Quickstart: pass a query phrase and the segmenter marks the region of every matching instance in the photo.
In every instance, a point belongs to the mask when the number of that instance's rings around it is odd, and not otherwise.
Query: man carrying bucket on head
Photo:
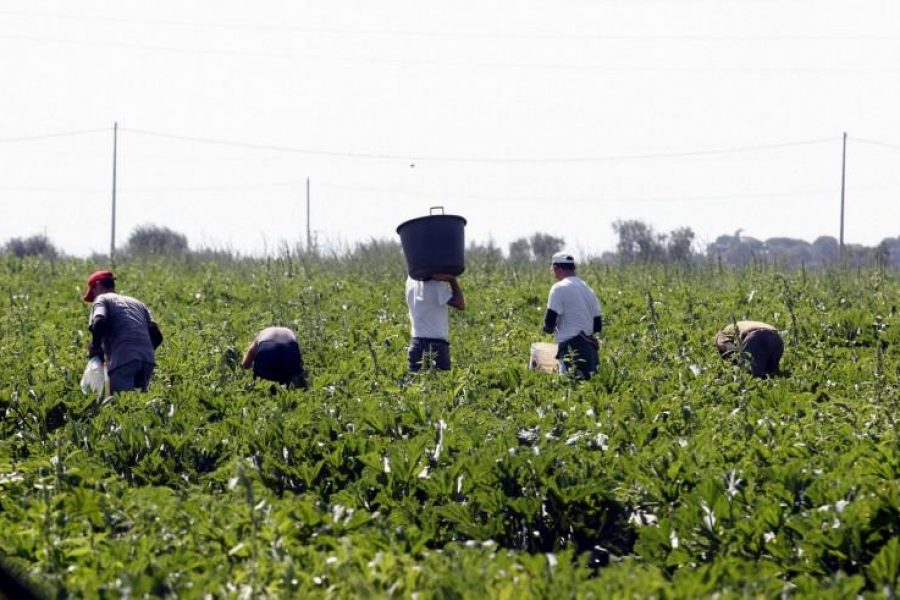
[[[461,311],[466,307],[462,290],[455,275],[433,274],[429,280],[421,281],[408,277],[406,283],[406,297],[411,325],[411,341],[408,352],[408,363],[410,372],[417,372],[423,368],[435,368],[448,371],[451,367],[449,341],[449,306]]]
[[[589,379],[597,371],[599,364],[599,343],[593,334],[600,334],[602,327],[601,307],[596,294],[585,282],[575,275],[576,267],[573,255],[565,252],[560,252],[553,255],[551,262],[551,269],[557,281],[550,289],[543,328],[546,333],[553,333],[558,345],[557,359],[561,360],[561,367],[576,369],[579,376],[584,379]]]

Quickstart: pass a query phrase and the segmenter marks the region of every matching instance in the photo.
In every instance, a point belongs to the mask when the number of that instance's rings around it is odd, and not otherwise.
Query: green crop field
[[[126,263],[117,269],[120,291],[147,302],[166,337],[149,394],[127,393],[98,402],[78,389],[86,355],[88,306],[79,300],[86,277],[97,265],[81,261],[44,262],[0,257],[0,553],[3,563],[51,597],[415,597],[420,598],[637,597],[893,598],[900,580],[900,283],[895,272],[853,269],[784,274],[763,265],[736,272],[717,268],[585,266],[580,272],[602,299],[605,321],[600,374],[587,384],[525,370],[530,342],[550,340],[539,332],[551,276],[546,267],[472,261],[462,279],[468,310],[450,315],[454,370],[407,377],[405,359],[408,330],[401,264],[372,257],[321,260],[287,255],[266,261]],[[736,318],[764,319],[784,332],[786,377],[756,381],[719,357],[710,342],[717,329]],[[313,387],[306,393],[254,382],[238,365],[241,352],[259,328],[278,323],[297,330]]]

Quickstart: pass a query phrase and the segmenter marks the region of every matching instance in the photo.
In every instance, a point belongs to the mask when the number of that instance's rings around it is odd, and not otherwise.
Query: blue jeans
[[[155,367],[154,363],[140,360],[134,360],[118,366],[113,370],[108,373],[110,388],[110,393],[122,391],[128,391],[138,389],[145,393],[148,389]]]
[[[450,370],[451,366],[449,342],[443,339],[431,338],[412,338],[408,353],[408,365],[411,372],[419,372],[423,367],[427,369],[434,368],[441,370]]]

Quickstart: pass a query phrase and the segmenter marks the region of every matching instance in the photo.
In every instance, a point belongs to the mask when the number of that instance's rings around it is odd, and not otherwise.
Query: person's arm
[[[258,344],[255,338],[250,344],[246,350],[241,364],[242,368],[246,369],[251,368],[255,360],[258,350]]]
[[[107,307],[104,299],[96,298],[92,304],[90,316],[88,322],[88,328],[91,334],[91,340],[88,346],[88,355],[89,359],[96,357],[104,358],[103,355],[102,342],[108,330],[107,313]]]
[[[102,348],[102,340],[106,332],[106,318],[102,315],[97,315],[92,322],[89,328],[93,337],[88,347],[88,359],[99,356],[102,358],[103,353]]]
[[[465,301],[463,292],[455,276],[444,274],[436,274],[432,276],[435,280],[447,282],[450,286],[452,295],[447,304],[459,310],[465,310]]]
[[[553,333],[555,330],[557,325],[558,313],[552,309],[547,308],[544,318],[543,331],[547,333]]]
[[[161,344],[163,340],[163,336],[159,327],[157,323],[153,321],[149,321],[149,333],[151,341],[153,345],[154,349],[158,348]]]

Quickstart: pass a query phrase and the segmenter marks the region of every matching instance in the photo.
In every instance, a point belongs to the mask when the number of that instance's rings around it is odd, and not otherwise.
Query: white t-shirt
[[[554,335],[557,342],[563,342],[576,336],[581,332],[590,335],[593,331],[593,318],[601,315],[600,303],[595,293],[583,280],[573,275],[559,281],[551,287],[548,300],[548,308],[558,313],[557,325]]]
[[[408,277],[406,283],[406,297],[409,310],[412,337],[431,338],[449,340],[449,313],[448,302],[452,297],[452,291],[448,283],[436,280],[418,281]]]

